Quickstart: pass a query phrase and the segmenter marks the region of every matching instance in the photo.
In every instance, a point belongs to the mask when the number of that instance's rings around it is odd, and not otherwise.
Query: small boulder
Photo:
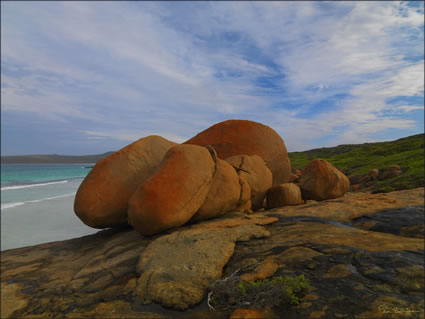
[[[350,191],[354,191],[353,192],[358,190],[362,188],[363,185],[361,184],[354,184],[350,186]]]
[[[268,209],[286,206],[293,206],[303,204],[303,202],[300,188],[296,184],[292,183],[285,183],[277,186],[272,187],[268,192],[267,197],[267,207]]]
[[[127,224],[127,216],[128,200],[143,181],[157,168],[166,152],[176,143],[167,140],[159,136],[149,136],[140,139],[103,159],[99,160],[80,185],[75,197],[74,204],[74,209],[75,213],[86,225],[96,228],[104,228]]]
[[[369,169],[368,175],[371,179],[372,180],[377,178],[379,174],[379,170],[375,168],[370,170]]]
[[[165,155],[155,173],[146,180],[135,192],[129,200],[128,219],[129,223],[139,232],[145,235],[151,235],[171,228],[180,226],[186,223],[199,209],[206,198],[212,182],[215,170],[215,162],[213,156],[207,148],[195,145],[178,145],[171,148]]]
[[[386,179],[391,178],[398,176],[402,174],[402,170],[392,170],[388,171],[385,171],[381,174],[380,178],[382,179]]]
[[[299,181],[299,185],[301,189],[303,198],[306,200],[311,199],[320,201],[321,200],[331,199],[341,197],[349,190],[350,182],[348,178],[340,171],[328,162],[322,159],[315,159],[308,164],[302,171],[302,176]]]
[[[220,159],[216,159],[216,170],[207,197],[199,209],[191,219],[191,221],[196,221],[208,219],[221,216],[231,211],[237,211],[245,208],[251,197],[251,191],[248,183],[243,179],[245,178],[239,176],[234,168],[227,162]]]
[[[261,157],[257,155],[237,155],[227,158],[226,157],[226,162],[232,165],[237,172],[239,176],[243,177],[249,185],[251,190],[251,198],[252,210],[257,210],[261,208],[264,200],[268,191],[272,186],[272,174]]]
[[[403,172],[400,167],[399,165],[391,165],[379,170],[379,179],[386,179],[395,177],[401,175]]]
[[[273,185],[277,185],[288,182],[291,170],[291,166],[285,144],[281,137],[271,128],[260,123],[246,120],[230,120],[218,123],[203,131],[187,141],[183,144],[192,144],[205,146],[212,145],[216,151],[219,158],[224,159],[236,155],[258,155],[263,159],[273,175]]]
[[[367,182],[371,180],[372,178],[369,176],[365,174],[358,174],[356,175],[350,176],[349,179],[351,185],[358,184],[362,184]]]

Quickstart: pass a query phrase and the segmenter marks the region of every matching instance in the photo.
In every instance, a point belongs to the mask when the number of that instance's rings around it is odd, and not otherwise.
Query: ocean
[[[43,243],[79,237],[97,232],[100,230],[91,228],[82,223],[75,215],[73,211],[73,204],[76,192],[83,179],[89,173],[91,164],[1,164],[1,250],[23,247]]]

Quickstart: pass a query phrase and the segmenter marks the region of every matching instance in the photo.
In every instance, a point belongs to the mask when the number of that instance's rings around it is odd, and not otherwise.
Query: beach
[[[1,250],[5,250],[78,237],[94,233],[98,231],[83,224],[76,216],[73,211],[73,204],[76,192],[83,179],[89,171],[84,165],[48,165],[2,164],[1,211]]]

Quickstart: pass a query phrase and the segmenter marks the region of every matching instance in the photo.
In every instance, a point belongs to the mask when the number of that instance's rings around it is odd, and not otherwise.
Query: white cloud
[[[115,131],[111,132],[97,131],[83,131],[83,133],[88,135],[91,139],[110,139],[130,143],[144,137],[151,135],[159,135],[171,141],[178,143],[182,143],[186,140],[184,137],[178,136],[170,135],[165,132],[161,132],[164,134],[155,134],[151,132],[147,133],[142,131],[137,132],[133,131]]]
[[[77,123],[77,118],[90,122],[91,128],[78,127],[91,138],[109,138],[126,141],[152,134],[163,134],[176,141],[183,141],[216,122],[230,118],[245,118],[262,122],[275,128],[294,150],[314,145],[314,139],[335,135],[330,141],[344,142],[362,138],[371,140],[373,134],[388,129],[408,129],[414,127],[416,122],[396,117],[424,107],[388,103],[388,98],[424,95],[423,28],[423,12],[398,2],[214,2],[198,3],[90,2],[2,3],[2,63],[9,66],[9,73],[2,72],[2,112],[29,112]],[[17,78],[11,64],[25,66],[28,74]],[[258,85],[262,77],[274,81],[272,87]],[[337,95],[347,96],[338,100]]]
[[[397,111],[406,112],[410,112],[418,110],[423,110],[424,108],[424,106],[406,105],[401,105],[403,106],[398,106],[394,109]]]

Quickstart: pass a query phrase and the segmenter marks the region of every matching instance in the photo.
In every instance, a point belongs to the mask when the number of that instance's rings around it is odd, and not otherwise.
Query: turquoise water
[[[1,164],[1,250],[15,248],[47,242],[72,238],[97,231],[84,225],[75,215],[73,211],[73,203],[76,191],[84,178],[88,173],[92,164]]]
[[[1,164],[1,208],[2,210],[27,204],[29,202],[47,200],[53,197],[69,195],[76,192],[76,190],[83,179],[88,173],[90,164]]]
[[[78,178],[84,178],[90,169],[86,168],[92,164],[1,164],[1,188],[10,186],[25,185],[44,182],[57,181]]]

